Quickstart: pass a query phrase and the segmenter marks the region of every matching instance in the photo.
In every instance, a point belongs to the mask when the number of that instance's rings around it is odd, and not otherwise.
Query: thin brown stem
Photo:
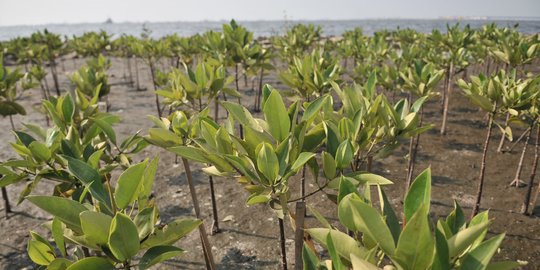
[[[443,118],[440,133],[442,135],[446,135],[447,121],[449,106],[449,101],[452,83],[453,73],[454,71],[453,62],[450,62],[450,63],[448,71],[448,81],[447,86],[445,90],[445,95],[443,111]]]
[[[520,181],[523,165],[524,159],[531,136],[531,132],[529,131],[526,138],[522,151],[518,165],[514,179],[510,185],[512,186],[512,185],[516,187],[520,187],[521,179]]]
[[[215,194],[214,186],[213,177],[209,175],[208,177],[209,179],[210,190],[211,196],[212,209],[213,217],[212,229],[211,230],[212,234],[215,234],[220,232],[219,223],[218,211],[217,206],[217,202]]]
[[[281,259],[282,269],[285,270],[289,269],[288,268],[287,263],[286,253],[285,236],[284,223],[283,219],[279,218],[278,219],[279,231],[280,237],[280,241]]]
[[[295,270],[299,270],[303,269],[302,252],[304,240],[304,223],[306,212],[306,207],[305,202],[301,201],[296,203],[295,222]]]
[[[305,201],[305,197],[304,199],[306,188],[305,182],[306,172],[306,167],[305,164],[302,168],[301,181],[301,197],[303,198],[302,201]]]
[[[157,87],[155,77],[155,69],[154,65],[152,61],[149,61],[149,63],[151,75],[153,86],[155,92],[157,89]],[[161,119],[162,116],[162,112],[158,94],[155,94],[155,101],[158,114],[158,115]]]
[[[505,142],[506,137],[505,135],[507,134],[503,133],[500,139],[498,147],[496,152],[499,153],[501,153]],[[507,112],[505,122],[505,123],[504,127],[505,131],[508,126],[510,118],[510,114],[511,113]]]
[[[513,150],[518,144],[527,134],[531,129],[531,127],[527,128],[520,136],[513,144],[508,150],[504,151],[505,152],[512,152]]]
[[[420,134],[415,135],[417,136],[411,138],[409,148],[409,158],[408,171],[406,185],[406,189],[407,191],[410,186],[414,173],[417,153],[420,139]],[[423,108],[421,108],[420,113],[419,127],[420,125],[421,127],[423,120]]]
[[[214,260],[212,254],[211,247],[209,242],[204,224],[199,225],[199,231],[207,268],[212,270],[215,269],[215,265]],[[196,218],[201,219],[200,209],[196,192],[194,185],[191,171],[189,163],[187,159],[183,158],[182,159],[184,167],[193,204],[195,212]]]
[[[11,207],[9,199],[8,194],[6,187],[2,187],[1,189],[2,197],[4,201],[4,210],[6,218],[7,220],[9,217],[9,213],[12,213]]]
[[[529,178],[528,184],[527,191],[524,198],[524,201],[521,208],[521,213],[526,215],[527,214],[528,214],[530,200],[535,177],[539,158],[540,132],[540,124],[537,128],[535,143],[534,157],[532,161],[531,172]],[[535,205],[538,194],[538,192],[537,191],[534,201],[533,206]],[[540,190],[540,184],[539,186],[539,192]]]
[[[475,204],[472,211],[471,218],[475,216],[478,212],[480,207],[482,194],[483,190],[485,171],[486,167],[486,163],[487,153],[489,145],[492,129],[494,113],[492,111],[490,114],[489,112],[488,128],[485,140],[484,145],[482,156],[481,166],[480,171],[478,183],[478,187],[477,191]],[[494,107],[496,108],[496,104]]]

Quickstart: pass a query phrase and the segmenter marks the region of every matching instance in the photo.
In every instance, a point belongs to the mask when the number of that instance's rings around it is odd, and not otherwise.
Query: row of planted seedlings
[[[250,75],[259,74],[258,87],[255,103],[259,101],[265,70],[274,69],[275,56],[279,55],[283,63],[293,63],[295,57],[301,58],[315,48],[335,56],[342,61],[347,69],[347,62],[350,58],[354,64],[350,76],[358,81],[366,80],[373,67],[379,68],[380,80],[388,91],[399,91],[401,82],[399,73],[409,66],[412,59],[419,57],[445,71],[444,88],[442,92],[441,107],[442,115],[441,134],[445,134],[451,92],[457,74],[478,73],[481,67],[485,67],[485,74],[504,68],[508,71],[513,67],[524,73],[524,66],[538,57],[538,35],[526,36],[511,28],[497,28],[493,23],[476,30],[467,26],[462,28],[458,25],[448,26],[446,34],[434,29],[429,35],[408,29],[376,32],[373,36],[364,36],[361,29],[345,32],[342,40],[323,39],[321,28],[310,25],[295,25],[282,36],[273,37],[268,47],[253,39],[253,34],[232,20],[230,24],[224,24],[222,32],[209,31],[202,34],[189,37],[169,36],[159,39],[151,39],[151,32],[146,29],[140,38],[124,35],[114,40],[105,32],[90,32],[63,42],[59,36],[46,31],[38,32],[27,38],[18,38],[4,44],[6,52],[15,58],[20,65],[36,67],[35,76],[46,78],[43,68],[45,64],[50,66],[58,96],[60,92],[56,67],[58,58],[71,52],[75,52],[77,57],[97,57],[103,53],[126,58],[129,76],[124,75],[128,83],[133,84],[131,60],[135,61],[136,88],[140,89],[138,63],[137,59],[141,59],[149,66],[154,90],[159,88],[161,73],[165,72],[171,67],[179,67],[181,63],[194,64],[196,59],[211,57],[217,59],[227,67],[235,70],[235,83],[238,91],[239,77],[243,76],[246,85]],[[158,115],[162,115],[162,107],[156,95],[156,104]],[[47,79],[41,81],[48,90]],[[501,138],[499,152],[505,139]],[[256,111],[260,104],[254,104]]]
[[[399,143],[399,139],[413,137],[427,128],[418,126],[418,112],[426,98],[418,99],[411,106],[405,98],[393,105],[382,95],[375,92],[376,77],[372,76],[365,86],[357,85],[343,88],[333,83],[311,102],[297,101],[287,107],[279,92],[268,85],[264,87],[262,103],[263,119],[256,118],[244,107],[234,102],[220,102],[229,114],[225,124],[220,125],[210,118],[208,110],[177,111],[160,121],[155,119],[156,127],[149,132],[149,141],[182,157],[186,169],[189,173],[189,160],[205,165],[203,171],[209,175],[225,177],[235,176],[249,193],[247,204],[266,204],[278,216],[282,257],[282,267],[286,269],[284,221],[288,215],[294,222],[298,241],[303,242],[296,251],[296,267],[307,269],[337,268],[375,269],[382,264],[389,264],[400,269],[430,269],[435,266],[460,269],[485,269],[503,239],[503,234],[484,242],[489,223],[487,211],[477,215],[467,224],[459,204],[448,218],[437,223],[436,238],[432,234],[428,218],[431,180],[430,170],[426,170],[415,181],[405,199],[404,216],[400,224],[380,186],[393,183],[383,177],[360,170],[370,157],[382,157],[389,154]],[[305,230],[314,239],[305,238],[302,220],[305,213],[291,212],[289,204],[300,201],[320,191],[325,191],[332,202],[337,203],[340,221],[351,236],[339,231],[313,209],[313,213],[326,228]],[[312,172],[317,189],[307,194],[293,194],[294,176],[305,166]],[[176,106],[187,102],[189,94],[172,84],[167,93],[170,103],[175,102],[172,93],[185,98],[177,100]],[[383,215],[378,213],[372,205],[369,191],[372,187],[378,187]],[[328,249],[330,260],[320,261],[313,247],[313,239]],[[325,93],[332,89],[344,104],[335,111],[332,95]],[[517,262],[504,262],[490,265],[510,269],[522,265]],[[236,122],[243,126],[243,135],[235,127]]]
[[[330,82],[337,73],[337,69],[335,65],[331,65],[332,61],[331,57],[328,57],[328,53],[314,51],[310,57],[303,57],[303,61],[298,58],[294,58],[294,67],[292,64],[288,72],[292,74],[293,82],[292,88],[299,92],[302,97],[303,102],[308,102],[312,99],[320,96],[326,91],[328,91],[330,85],[333,85],[339,95],[344,95],[342,91],[338,90],[340,86]],[[219,95],[219,91],[222,91],[222,94],[228,93],[230,95],[234,96],[238,96],[237,91],[236,93],[232,90],[223,87],[223,85],[226,85],[224,75],[219,75],[216,77],[221,77],[215,84],[213,80],[209,80],[205,76],[217,76],[211,74],[209,75],[208,70],[212,73],[216,73],[215,71],[211,71],[213,69],[206,62],[205,64],[196,66],[197,72],[187,71],[188,74],[182,79],[178,79],[176,83],[172,88],[174,89],[176,86],[176,94],[174,90],[172,91],[174,95],[178,95],[181,97],[179,102],[175,102],[174,106],[179,106],[185,104],[185,98],[190,95],[181,92],[185,89],[192,89],[190,91],[194,91],[193,89],[198,87],[197,91],[207,91],[207,93],[213,93],[214,96],[210,96],[211,98],[206,97],[207,102],[212,99],[215,101],[214,104],[218,105],[217,98]],[[416,63],[414,67],[414,72],[409,72],[408,76],[401,73],[400,76],[403,81],[407,81],[406,77],[410,80],[406,84],[412,85],[410,89],[415,89],[414,84],[415,83],[419,84],[418,91],[424,91],[426,83],[429,85],[429,88],[433,87],[437,82],[440,71],[433,76],[432,72],[428,71],[424,71],[424,68],[422,68],[422,63]],[[411,121],[416,115],[412,117],[403,109],[408,107],[410,102],[400,101],[396,107],[397,110],[401,110],[401,116],[409,116],[410,118],[404,121]],[[419,96],[422,95],[422,99],[410,108],[414,111],[419,109],[427,96],[430,94],[419,94]],[[196,93],[190,97],[192,101],[198,99],[199,111],[203,111],[203,108],[201,94],[197,97]],[[235,117],[239,118],[235,121],[240,122],[241,128],[245,128],[246,124],[246,117],[241,115]],[[361,156],[359,151],[355,151],[355,166],[359,166],[361,164]],[[371,86],[370,88],[373,93],[373,86],[375,83],[375,76],[371,75],[368,82]],[[161,91],[157,93],[171,99],[174,103],[174,98],[178,99],[178,96],[174,96],[172,97],[162,94],[166,93]],[[246,108],[236,107],[237,110],[236,115],[240,111],[247,112]],[[368,164],[370,159],[374,156],[367,154],[364,157]],[[390,150],[397,145],[393,143],[392,147],[385,147],[378,150]],[[229,119],[236,119],[230,108],[228,110],[226,105],[227,111],[233,116]],[[374,139],[375,143],[370,143],[370,147],[376,147],[378,141]],[[227,55],[229,51],[226,50],[225,53],[217,54],[219,60],[220,56]],[[229,130],[233,130],[235,125],[229,122]],[[222,61],[218,60],[213,61],[213,62],[222,63],[225,61],[221,57]],[[238,73],[237,72],[235,81],[238,87]],[[212,164],[207,161],[203,161],[201,158],[197,161]],[[229,105],[229,107],[234,107],[233,103],[224,103]],[[305,191],[302,188],[302,199],[305,195]],[[290,79],[292,76],[282,75],[283,78],[287,77]],[[354,92],[357,90],[355,86],[354,89],[356,90],[347,90],[350,92]],[[325,123],[324,127],[326,133],[328,133],[327,128]],[[243,135],[241,131],[240,138],[245,140]],[[290,80],[284,79],[286,83],[290,84]],[[257,167],[258,173],[262,173],[260,168]],[[394,130],[390,129],[390,134],[397,131]],[[285,182],[289,177],[285,177],[285,179],[280,182]],[[270,200],[274,205],[277,205],[274,200]],[[226,72],[222,71],[217,73],[224,74]],[[154,130],[153,133],[161,133],[158,131]],[[277,149],[278,144],[276,143],[274,147]],[[337,152],[333,154],[335,159]],[[220,37],[217,35],[210,35],[216,37]],[[214,64],[214,67],[220,65],[218,64]],[[265,102],[265,98],[263,98],[263,105]],[[169,81],[174,82],[174,78]],[[381,107],[391,107],[386,105]],[[336,136],[326,134],[326,136]],[[282,204],[282,209],[286,209]],[[171,78],[175,77],[173,73]],[[196,102],[191,102],[192,104],[196,104]],[[285,176],[281,176],[277,178],[282,178]],[[223,69],[223,65],[219,68]],[[416,74],[418,78],[414,78]],[[425,93],[429,93],[428,89]],[[215,106],[216,110],[219,106]],[[217,41],[217,38],[212,39]],[[422,82],[423,79],[427,82]],[[247,117],[249,122],[250,117]],[[299,164],[300,167],[305,167]],[[277,191],[272,191],[273,194]],[[239,65],[235,62],[237,67]],[[304,157],[307,158],[309,154]],[[295,167],[296,170],[300,169]],[[301,170],[304,172],[305,175],[305,170]],[[426,67],[430,67],[427,64]],[[236,72],[239,70],[236,68]],[[271,90],[266,92],[272,92]],[[166,120],[164,124],[167,124]],[[364,128],[362,125],[362,131]],[[150,138],[153,136],[150,134]],[[343,146],[345,150],[346,146]],[[262,199],[259,196],[258,199]],[[283,225],[281,222],[281,228]],[[207,258],[207,264],[209,261]],[[347,99],[341,99],[344,100],[349,100]],[[182,73],[177,73],[177,75]],[[344,108],[346,107],[344,103]],[[183,142],[187,140],[186,140],[182,140]],[[368,152],[372,151],[371,150],[367,151]],[[280,200],[282,199],[274,198]],[[215,217],[216,221],[218,219]],[[192,86],[195,84],[195,87]],[[218,45],[221,43],[217,43]],[[298,85],[298,81],[300,82]],[[354,143],[348,142],[352,144]]]

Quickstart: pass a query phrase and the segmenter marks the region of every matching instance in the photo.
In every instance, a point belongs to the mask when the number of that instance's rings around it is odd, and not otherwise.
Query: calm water
[[[442,19],[432,20],[392,19],[382,19],[378,20],[346,20],[340,21],[332,20],[310,21],[239,21],[257,36],[268,36],[283,33],[287,26],[296,23],[312,23],[321,26],[325,35],[341,35],[344,31],[359,27],[363,28],[365,34],[371,34],[376,31],[384,29],[409,28],[424,32],[429,32],[434,29],[446,30],[446,24],[454,24],[458,22],[462,25],[470,24],[474,29],[493,22],[500,26],[512,26],[519,23],[519,30],[524,33],[532,34],[540,32],[540,20],[446,20]],[[152,31],[152,36],[157,38],[177,32],[180,36],[187,36],[211,30],[220,31],[223,23],[227,21],[203,21],[201,22],[172,22],[150,23],[111,23],[57,24],[30,26],[0,26],[0,40],[7,40],[19,36],[27,36],[36,31],[46,28],[50,31],[68,36],[79,35],[85,32],[103,30],[116,36],[123,34],[140,35],[144,26]]]

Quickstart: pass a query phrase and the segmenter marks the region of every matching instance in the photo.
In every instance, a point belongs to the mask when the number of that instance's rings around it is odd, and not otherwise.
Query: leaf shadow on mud
[[[276,260],[269,261],[257,260],[256,256],[247,256],[243,254],[242,250],[234,247],[229,249],[222,258],[220,262],[216,263],[217,269],[224,270],[232,269],[239,270],[266,269],[273,269],[277,268],[279,262]],[[179,269],[204,269],[205,266],[204,263],[198,262],[189,261],[178,259],[170,259],[162,264]]]
[[[21,269],[31,267],[33,264],[27,255],[26,251],[10,245],[0,243],[1,246],[3,246],[2,249],[11,249],[14,251],[0,254],[0,264],[3,268],[7,270],[16,269]]]
[[[9,215],[9,217],[10,219],[15,217],[16,216],[20,216],[24,218],[35,219],[35,220],[46,221],[50,220],[49,218],[39,217],[37,217],[26,212],[20,211],[12,211]],[[4,219],[6,218],[4,217],[3,217]]]
[[[457,124],[459,125],[477,129],[483,130],[487,127],[486,123],[487,122],[482,119],[478,120],[479,119],[472,119],[467,118],[463,119],[459,119],[449,120],[450,123]]]
[[[179,175],[175,175],[168,178],[167,183],[168,186],[184,186],[187,188],[188,184],[187,183],[187,178],[186,173],[182,171]],[[193,168],[192,167],[192,172],[193,184],[197,186],[198,185],[203,185],[208,184],[208,176],[201,171],[199,170],[193,170]]]
[[[218,269],[239,269],[244,270],[259,269],[272,266],[277,266],[278,260],[268,261],[257,260],[256,256],[248,256],[244,255],[240,249],[236,248],[230,248],[223,257],[217,268]]]
[[[454,139],[450,139],[444,144],[444,148],[450,150],[454,150],[461,151],[465,150],[480,153],[482,152],[482,145],[478,143],[468,143],[458,142],[458,141]]]
[[[460,186],[462,185],[462,181],[445,176],[432,175],[432,184],[435,186],[444,186],[455,185]]]
[[[191,216],[193,215],[192,211],[193,207],[181,207],[177,205],[168,205],[161,209],[160,210],[160,219],[161,219],[163,223],[168,223],[180,217]]]

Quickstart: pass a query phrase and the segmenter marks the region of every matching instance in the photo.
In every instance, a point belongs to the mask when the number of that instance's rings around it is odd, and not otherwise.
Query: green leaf
[[[70,94],[68,93],[65,97],[62,102],[62,112],[64,119],[65,122],[67,123],[71,123],[75,110],[74,103],[72,98]]]
[[[415,179],[408,191],[404,201],[404,209],[405,219],[408,223],[408,221],[416,212],[423,203],[427,207],[427,211],[429,212],[431,193],[431,170],[432,169],[428,168],[419,175]]]
[[[329,179],[333,179],[336,177],[337,167],[335,160],[332,156],[332,155],[325,151],[323,151],[322,154],[323,172],[326,178]]]
[[[68,170],[80,180],[89,190],[92,197],[110,208],[111,204],[109,196],[104,187],[100,176],[97,170],[93,168],[88,164],[80,160],[64,155],[63,157],[68,161]]]
[[[52,222],[51,229],[52,235],[57,247],[63,256],[66,257],[67,255],[65,245],[65,240],[63,232],[64,232],[64,227],[62,223],[59,218],[55,217],[54,217]]]
[[[208,160],[205,153],[202,149],[193,147],[191,146],[177,146],[173,147],[167,148],[167,150],[180,156],[189,160],[190,160],[202,163],[206,163],[209,161]]]
[[[36,141],[32,136],[26,133],[18,131],[14,131],[18,140],[22,143],[25,145],[23,146],[29,147],[29,146],[32,142]]]
[[[40,162],[44,162],[48,161],[51,157],[52,154],[48,147],[44,144],[38,141],[33,141],[28,147],[36,161]]]
[[[127,169],[119,176],[116,188],[114,195],[117,206],[120,209],[124,209],[130,204],[136,200],[141,187],[143,183],[143,178],[147,163],[147,160],[132,166]]]
[[[67,270],[114,270],[116,269],[114,265],[108,260],[104,258],[98,257],[86,257],[74,263],[67,268]]]
[[[331,100],[331,96],[327,95],[323,95],[310,103],[309,104],[305,110],[305,111],[302,117],[302,121],[311,121],[321,110],[321,109],[328,100]]]
[[[106,245],[108,242],[108,236],[112,221],[112,217],[102,213],[93,211],[83,211],[80,215],[82,230],[84,234],[84,238],[91,243],[95,245]]]
[[[368,255],[368,250],[353,238],[346,234],[336,230],[323,228],[313,228],[305,230],[313,237],[313,239],[317,242],[326,248],[327,235],[330,234],[334,244],[337,252],[341,258],[350,263],[350,255],[353,254],[361,258],[366,258]]]
[[[172,222],[167,225],[161,229],[157,230],[149,236],[146,240],[141,243],[141,249],[145,249],[150,248],[156,246],[165,245],[169,245],[173,244],[180,239],[195,229],[202,224],[202,220],[194,219],[187,218],[185,219],[179,219]]]
[[[341,270],[345,268],[338,254],[331,236],[333,234],[329,233],[328,234],[326,240],[326,244],[330,257],[332,261],[332,269],[339,270]]]
[[[351,254],[351,258],[352,268],[354,270],[380,270],[380,268],[357,256],[353,254]]]
[[[379,194],[379,201],[381,205],[381,209],[383,214],[385,218],[385,221],[392,234],[394,241],[395,245],[398,242],[401,231],[401,227],[399,223],[398,219],[386,195],[382,189],[381,186],[377,185],[378,190]]]
[[[335,157],[337,168],[342,169],[349,167],[351,162],[353,158],[353,150],[352,145],[348,139],[341,143],[337,149]]]
[[[149,249],[148,249],[139,262],[139,269],[143,270],[148,268],[158,263],[162,262],[166,260],[174,257],[184,252],[183,250],[177,247],[173,246],[155,246]]]
[[[388,185],[393,184],[393,182],[382,176],[376,174],[363,172],[355,172],[355,173],[348,175],[347,176],[355,179],[361,183],[359,184],[377,185]]]
[[[60,197],[52,196],[46,196],[32,195],[25,198],[26,199],[43,210],[47,212],[60,219],[67,226],[77,232],[81,232],[81,225],[79,217],[80,213],[88,209],[76,201],[69,199]]]
[[[28,242],[27,248],[27,252],[31,260],[35,263],[39,265],[48,265],[55,259],[54,250],[50,248],[50,246],[40,241],[34,239],[30,239]]]
[[[345,225],[350,230],[363,232],[378,243],[383,251],[390,256],[394,255],[395,247],[393,237],[383,217],[371,206],[367,204],[355,194],[350,194],[343,198],[338,207],[338,216],[343,225]]]
[[[153,128],[149,129],[149,138],[145,138],[151,143],[164,148],[181,145],[182,144],[182,140],[179,136],[172,132],[166,129],[160,128]]]
[[[487,228],[490,222],[485,222],[480,224],[472,226],[464,230],[463,229],[447,240],[449,250],[449,254],[450,258],[452,258],[459,255],[475,242],[484,232]]]
[[[278,179],[279,175],[279,162],[273,148],[270,144],[266,143],[262,143],[258,152],[257,157],[257,167],[260,172],[271,182],[269,183],[274,183]]]
[[[432,236],[428,220],[428,206],[421,204],[404,228],[400,236],[396,250],[393,258],[405,269],[428,269],[433,260],[433,254],[435,247],[435,242]]]
[[[435,254],[433,263],[432,270],[451,270],[450,262],[450,258],[448,248],[447,241],[443,233],[439,229],[435,229]],[[443,222],[440,219],[439,222]]]
[[[319,263],[319,259],[317,257],[313,252],[307,245],[305,242],[303,245],[302,251],[303,269],[306,270],[315,270],[319,269],[318,267]]]
[[[58,258],[54,260],[47,266],[47,270],[66,270],[69,266],[73,264],[70,260],[63,258]]]
[[[26,115],[26,112],[23,106],[13,101],[12,101],[2,100],[4,101],[0,101],[0,115],[4,116],[15,115],[17,114],[22,115]]]
[[[152,191],[152,187],[155,179],[155,175],[157,170],[158,162],[159,161],[158,157],[154,157],[146,169],[143,178],[144,176],[143,181],[140,192],[139,193],[139,203],[143,204],[150,196]],[[139,207],[142,208],[141,204]]]
[[[310,152],[302,152],[298,157],[291,167],[292,172],[293,171],[296,171],[300,169],[306,163],[312,158],[316,155],[315,154]]]
[[[505,234],[503,233],[489,239],[478,246],[469,252],[468,253],[463,260],[460,269],[467,270],[482,270],[486,269],[493,256],[499,247],[501,243],[505,236]]]
[[[153,206],[144,209],[137,214],[133,220],[138,230],[139,237],[139,241],[143,239],[151,233],[153,232],[155,223],[156,223],[156,210],[155,206]]]
[[[223,107],[230,113],[230,115],[244,126],[249,127],[259,132],[263,132],[263,130],[258,123],[253,117],[249,111],[244,107],[238,104],[230,102],[222,102]]]
[[[454,199],[454,209],[447,217],[445,221],[452,232],[452,234],[456,234],[461,228],[465,226],[466,221],[465,220],[465,216],[462,209],[461,208],[458,203]]]
[[[138,252],[140,247],[138,233],[137,228],[131,219],[126,215],[121,213],[117,213],[112,220],[109,232],[108,241],[108,245],[112,253],[118,260],[122,261],[126,261],[131,259]]]
[[[341,176],[339,180],[339,189],[337,201],[339,203],[346,196],[352,193],[357,193],[357,186],[353,184],[353,183],[349,178],[342,176]]]
[[[288,116],[287,110],[284,104],[281,96],[278,91],[273,89],[270,94],[266,100],[262,105],[262,109],[267,123],[269,127],[269,131],[278,143],[282,141],[288,137],[290,128],[290,120]],[[265,87],[269,87],[267,84]]]
[[[101,118],[93,118],[92,120],[97,124],[100,129],[104,132],[111,141],[112,143],[116,145],[116,134],[110,123],[105,120]]]

